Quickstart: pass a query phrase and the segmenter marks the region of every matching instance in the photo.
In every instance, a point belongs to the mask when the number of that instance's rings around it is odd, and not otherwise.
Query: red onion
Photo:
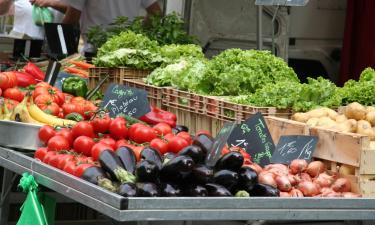
[[[259,174],[258,178],[258,182],[262,184],[267,184],[272,186],[276,188],[277,186],[276,182],[274,178],[274,175],[271,173],[267,172],[263,172]]]
[[[307,167],[306,171],[310,176],[314,178],[315,177],[316,177],[321,173],[325,172],[326,168],[325,170],[325,164],[324,166],[323,162],[319,161],[314,161],[310,163],[309,163]]]
[[[355,198],[362,197],[362,195],[361,194],[357,194],[352,192],[343,192],[342,195],[342,197],[347,198]]]
[[[280,192],[280,197],[291,197],[290,193],[286,192]]]
[[[351,184],[349,180],[345,178],[340,178],[338,179],[333,183],[332,188],[334,191],[339,192],[350,192],[351,190]]]
[[[302,172],[306,169],[308,164],[307,164],[306,160],[298,159],[296,159],[292,161],[290,165],[290,172],[293,174],[301,173]]]
[[[279,176],[275,179],[277,186],[277,188],[281,191],[287,192],[291,190],[292,188],[292,186],[287,176]]]
[[[330,187],[332,184],[334,180],[333,176],[331,176],[326,173],[322,173],[320,174],[319,174],[317,178],[314,179],[314,183],[318,184],[319,186],[323,188],[324,187]]]
[[[313,183],[313,182],[308,181],[304,181],[300,183],[299,182],[298,188],[303,194],[303,195],[307,197],[311,197],[320,193],[319,186]]]
[[[291,197],[304,197],[303,193],[299,190],[297,189],[292,189],[289,193]]]
[[[300,177],[301,182],[306,181],[312,181],[312,180],[309,174],[305,173],[300,173],[302,174],[296,175]]]
[[[291,183],[292,187],[293,186],[297,185],[298,181],[295,175],[289,174],[288,175],[289,182]]]
[[[288,172],[288,167],[286,165],[282,164],[270,164],[266,166],[265,166],[264,170],[268,170],[276,168],[277,169],[281,171],[285,171]]]
[[[271,168],[267,170],[264,170],[271,173],[272,173],[276,176],[287,176],[288,174],[288,170],[280,170],[279,168],[273,167],[275,168]]]

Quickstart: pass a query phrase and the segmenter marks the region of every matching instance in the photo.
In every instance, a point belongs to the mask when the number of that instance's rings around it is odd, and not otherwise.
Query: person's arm
[[[81,13],[81,11],[70,6],[68,6],[68,8],[66,12],[63,20],[62,23],[69,24],[78,24],[80,19]]]
[[[33,4],[37,5],[41,7],[50,7],[59,11],[62,13],[65,13],[68,7],[66,4],[58,0],[30,0],[30,3]]]
[[[155,1],[155,2],[151,4],[151,5],[146,8],[147,14],[148,14],[147,17],[150,15],[161,15],[162,12],[160,7],[157,1]]]
[[[4,15],[8,13],[9,10],[13,4],[13,0],[0,0],[0,15]]]

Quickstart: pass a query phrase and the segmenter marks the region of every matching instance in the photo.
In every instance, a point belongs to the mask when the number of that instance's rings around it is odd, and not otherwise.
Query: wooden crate
[[[205,101],[206,100],[205,96],[192,93],[168,87],[164,87],[166,88],[163,88],[163,103],[166,107],[171,108],[180,109],[181,111],[192,112],[198,114],[204,115],[206,113],[205,106],[206,106]]]
[[[141,79],[124,79],[123,82],[123,84],[127,86],[136,88],[144,90],[148,92],[148,99],[150,104],[154,106],[156,106],[160,108],[164,108],[162,102],[163,104],[163,88],[147,84]]]

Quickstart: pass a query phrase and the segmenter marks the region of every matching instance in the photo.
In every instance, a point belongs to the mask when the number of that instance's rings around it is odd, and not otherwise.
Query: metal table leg
[[[0,225],[6,225],[8,221],[9,207],[9,198],[11,190],[13,184],[16,179],[17,175],[13,173],[13,172],[9,170],[4,168],[3,173],[3,178],[1,194],[0,209]]]

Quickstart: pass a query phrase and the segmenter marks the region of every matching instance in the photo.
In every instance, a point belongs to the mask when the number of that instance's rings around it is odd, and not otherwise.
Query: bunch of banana
[[[0,111],[1,111],[1,119],[4,120],[9,120],[7,121],[11,120],[11,116],[13,111],[10,111],[6,105],[4,102],[3,107]]]
[[[36,120],[31,116],[28,110],[27,104],[29,97],[27,96],[25,96],[22,102],[21,102],[14,108],[12,114],[11,112],[10,120],[27,123],[28,123],[43,125],[47,123],[43,123]]]

